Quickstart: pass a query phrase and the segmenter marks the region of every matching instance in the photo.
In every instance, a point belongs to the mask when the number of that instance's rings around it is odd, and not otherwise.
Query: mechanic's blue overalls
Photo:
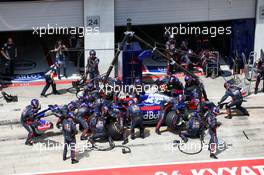
[[[103,116],[101,116],[102,114],[98,112],[94,112],[94,114],[91,119],[90,124],[90,125],[92,129],[92,135],[90,139],[90,140],[92,143],[92,144],[98,139],[108,139],[110,146],[112,143],[112,139],[108,133],[106,127],[106,118]]]
[[[242,88],[235,87],[231,88],[228,88],[225,93],[225,94],[222,98],[219,103],[222,103],[224,101],[229,97],[233,98],[231,103],[226,105],[226,108],[229,116],[231,116],[231,108],[235,106],[236,108],[236,109],[240,110],[243,114],[247,114],[248,113],[246,109],[241,106],[243,101],[243,97],[240,91],[241,89]]]
[[[89,74],[89,79],[92,80],[93,80],[94,87],[95,86],[98,90],[99,84],[99,83],[98,79],[96,79],[99,75],[99,70],[98,66],[99,62],[99,58],[95,57],[96,58],[89,57],[87,61],[88,62],[86,68],[87,66],[88,71],[87,69],[87,73]]]
[[[210,138],[209,145],[210,154],[216,154],[217,150],[217,147],[218,141],[216,129],[217,129],[217,121],[216,116],[213,112],[209,111],[208,111],[206,115],[206,118],[207,120]]]
[[[76,119],[79,124],[81,125],[82,129],[81,140],[85,140],[87,139],[87,135],[89,127],[87,121],[83,118],[86,117],[89,113],[89,109],[87,104],[83,102],[80,107],[77,113]]]
[[[181,131],[179,136],[186,142],[187,142],[187,137],[192,138],[199,138],[202,133],[202,122],[199,116],[194,116],[187,122],[186,127],[187,130],[185,131]]]
[[[131,117],[131,138],[134,139],[135,137],[135,128],[137,128],[137,126],[140,130],[140,137],[144,138],[144,130],[143,115],[141,111],[139,106],[137,104],[133,104],[127,108],[127,116],[128,118]]]
[[[71,153],[71,160],[76,159],[75,150],[76,143],[76,139],[75,134],[76,136],[77,131],[75,123],[74,123],[72,118],[68,118],[63,120],[63,124],[62,124],[64,139],[64,144],[63,159],[66,159],[67,153],[67,148],[70,147]]]
[[[64,76],[65,77],[67,77],[66,70],[66,59],[65,55],[62,51],[61,48],[56,54],[56,62],[60,65],[57,71],[58,75],[58,78],[61,79],[61,68],[63,68]]]
[[[30,105],[26,107],[23,111],[21,115],[21,117],[20,121],[24,128],[28,131],[28,135],[27,138],[26,143],[28,143],[32,142],[32,139],[34,135],[33,130],[34,118],[34,114],[38,112],[37,111],[33,109],[34,108]]]
[[[165,100],[161,101],[160,106],[160,116],[158,122],[156,126],[156,130],[159,130],[161,126],[164,121],[164,120],[169,108],[174,107],[176,103],[176,99],[173,99],[168,102],[164,101]]]

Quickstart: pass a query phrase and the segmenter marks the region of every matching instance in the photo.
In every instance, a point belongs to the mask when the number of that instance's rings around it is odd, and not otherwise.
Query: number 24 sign
[[[87,26],[95,28],[93,27],[100,27],[100,16],[87,16]]]

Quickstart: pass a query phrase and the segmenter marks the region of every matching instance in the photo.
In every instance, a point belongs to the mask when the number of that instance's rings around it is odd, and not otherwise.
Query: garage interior
[[[188,35],[190,34],[182,35],[175,35],[178,47],[182,41],[187,41],[189,48],[195,52],[199,47],[199,42],[197,42],[202,40],[206,42],[203,49],[208,49],[214,51],[219,51],[221,57],[226,63],[230,63],[230,60],[233,55],[233,50],[238,50],[239,54],[243,52],[248,56],[254,47],[254,41],[255,19],[241,19],[239,20],[218,21],[210,22],[183,23],[180,23],[184,26],[203,27],[205,26],[209,28],[212,27],[231,27],[233,32],[229,35],[217,35],[216,37],[212,37],[209,35]],[[157,42],[165,45],[167,40],[164,36],[165,28],[177,26],[178,28],[179,23],[174,24],[168,24],[146,25],[139,25],[133,26],[132,30],[138,35],[147,41],[154,45]],[[126,26],[119,26],[115,28],[115,41],[117,42],[122,40],[123,34],[126,30]],[[142,45],[143,49],[145,47]]]

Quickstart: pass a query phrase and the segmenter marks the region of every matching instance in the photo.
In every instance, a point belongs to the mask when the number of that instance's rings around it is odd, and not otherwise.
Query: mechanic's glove
[[[34,123],[31,124],[32,127],[36,128],[40,125],[39,121],[36,120],[32,122]]]
[[[172,57],[170,60],[170,65],[175,65],[176,63],[173,59]]]

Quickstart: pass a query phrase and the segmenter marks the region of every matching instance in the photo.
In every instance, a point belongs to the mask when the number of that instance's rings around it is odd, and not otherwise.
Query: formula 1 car
[[[160,116],[161,104],[170,100],[172,98],[162,93],[154,93],[152,94],[146,94],[140,97],[140,101],[139,106],[143,114],[144,122],[144,124],[149,125],[157,124],[158,121]]]

